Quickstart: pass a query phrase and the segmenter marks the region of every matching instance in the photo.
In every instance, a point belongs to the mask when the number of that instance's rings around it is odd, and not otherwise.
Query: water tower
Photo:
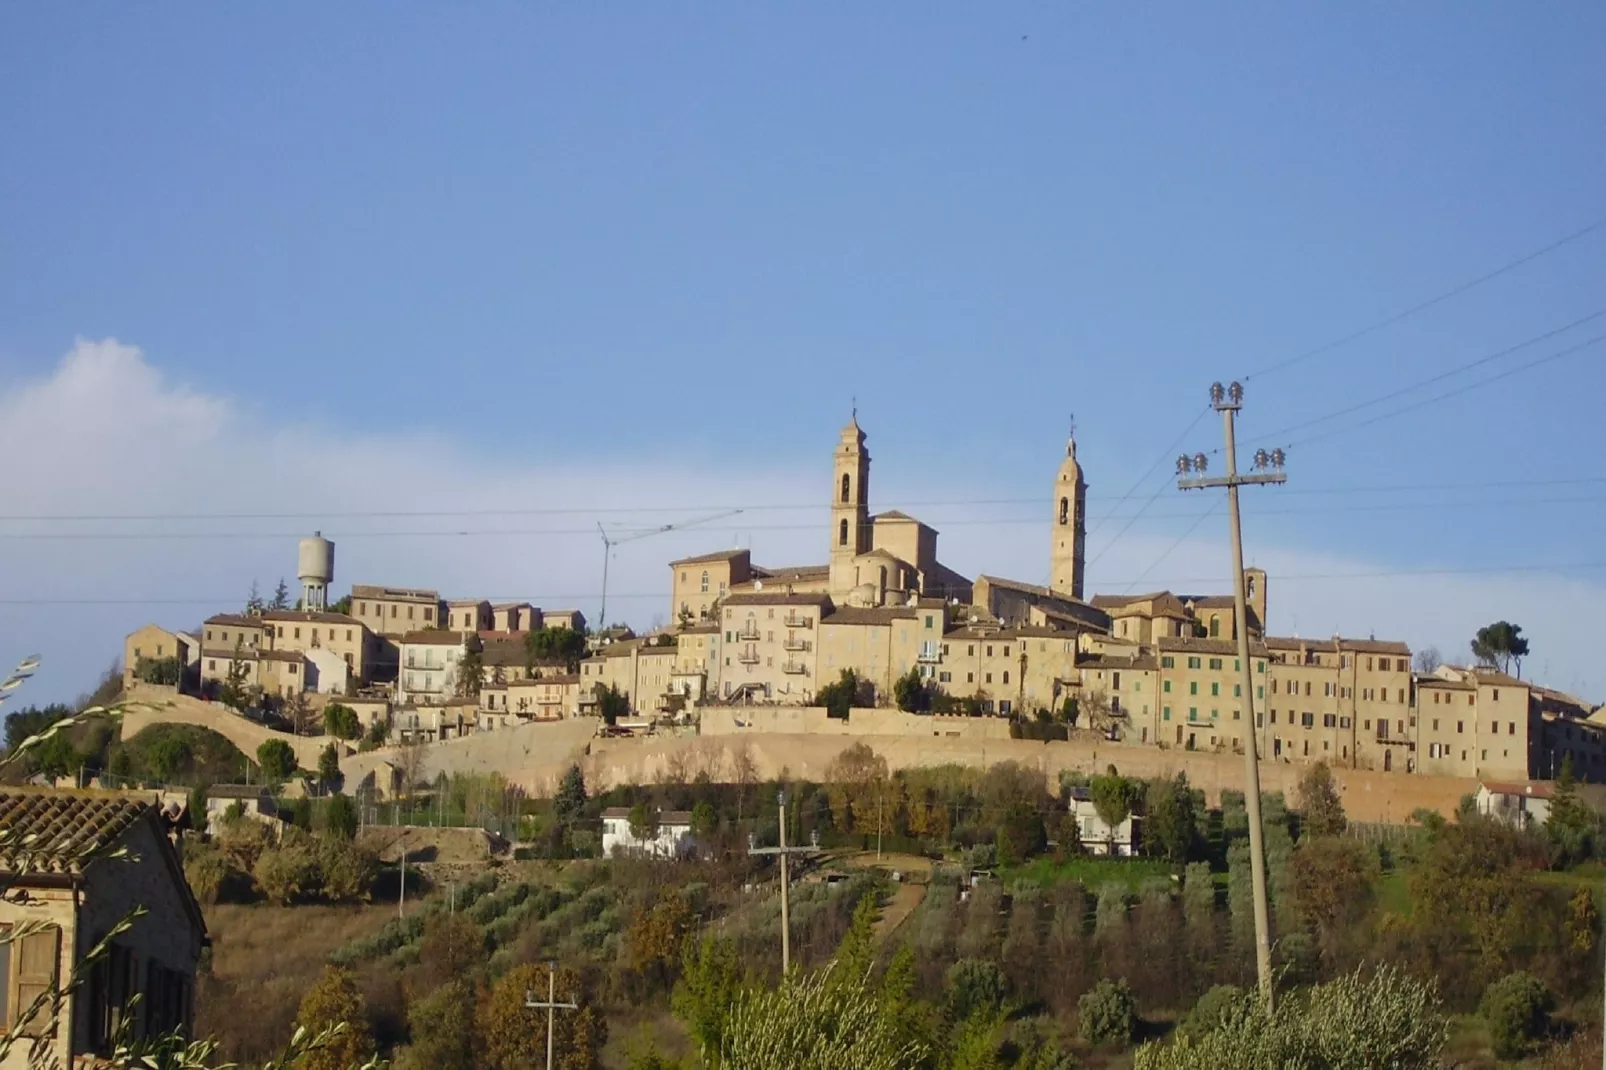
[[[299,544],[298,561],[298,577],[302,585],[302,608],[312,612],[324,612],[327,607],[327,589],[333,579],[334,559],[334,544],[321,536],[321,532],[315,532],[313,536],[301,540]]]

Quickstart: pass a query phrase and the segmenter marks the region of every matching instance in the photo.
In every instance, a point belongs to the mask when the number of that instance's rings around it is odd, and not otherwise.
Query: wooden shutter
[[[15,1020],[13,1031],[20,1035],[34,1037],[47,1034],[51,1030],[53,1017],[48,998],[39,1011],[25,1021],[20,1020],[36,1000],[49,993],[56,981],[59,962],[60,928],[52,926],[25,936],[13,945],[13,975],[10,987],[12,1015]]]

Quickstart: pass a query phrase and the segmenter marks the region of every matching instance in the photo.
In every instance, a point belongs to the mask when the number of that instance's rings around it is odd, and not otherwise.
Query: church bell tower
[[[857,582],[854,573],[854,557],[869,551],[871,541],[871,527],[868,508],[868,488],[870,456],[864,445],[866,436],[856,421],[856,412],[843,429],[835,451],[831,515],[830,584],[832,595],[841,595],[853,589]]]
[[[1086,523],[1086,483],[1076,457],[1074,429],[1067,443],[1066,457],[1059,469],[1054,488],[1054,515],[1051,557],[1051,588],[1055,593],[1080,600],[1084,598],[1084,582]]]

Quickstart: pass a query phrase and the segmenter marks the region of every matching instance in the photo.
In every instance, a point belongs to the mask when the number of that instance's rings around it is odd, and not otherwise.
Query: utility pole
[[[1240,476],[1236,461],[1235,416],[1241,408],[1244,392],[1238,381],[1225,388],[1218,381],[1209,388],[1212,407],[1222,413],[1224,424],[1226,476],[1207,477],[1208,458],[1201,452],[1190,458],[1184,455],[1177,460],[1178,487],[1183,490],[1225,487],[1228,493],[1233,569],[1233,590],[1238,652],[1245,717],[1245,799],[1249,829],[1258,985],[1269,1013],[1273,1003],[1269,918],[1257,748],[1257,726],[1254,699],[1254,675],[1250,653],[1238,488],[1242,485],[1284,484],[1284,450],[1256,450],[1254,473]]]
[[[790,957],[789,922],[789,880],[788,855],[812,852],[817,849],[817,833],[813,847],[788,847],[786,843],[786,794],[784,790],[778,793],[779,811],[779,846],[774,848],[760,848],[750,845],[748,855],[778,855],[780,863],[780,880],[783,978],[789,973]]]
[[[547,1009],[546,1050],[546,1070],[552,1070],[554,1063],[554,1015],[556,1009],[579,1010],[578,1004],[574,1002],[557,1003],[555,993],[555,962],[547,962],[549,973],[549,998],[543,1002],[536,1001],[532,992],[527,989],[525,1006],[530,1009]]]

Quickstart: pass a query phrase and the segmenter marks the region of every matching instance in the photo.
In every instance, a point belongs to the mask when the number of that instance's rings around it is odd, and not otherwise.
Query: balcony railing
[[[800,652],[809,651],[811,644],[806,640],[793,637],[789,637],[783,641],[783,647],[786,651],[793,652]]]
[[[794,613],[789,613],[784,619],[784,625],[789,628],[802,628],[807,629],[812,627],[812,618],[807,616]]]
[[[752,649],[747,649],[742,651],[738,655],[738,659],[742,664],[753,665],[758,664],[761,659],[757,651]]]
[[[922,647],[917,656],[917,660],[922,663],[939,663],[941,660],[940,648],[933,648],[927,649]]]
[[[736,633],[737,639],[743,641],[758,641],[761,637],[761,633],[756,626],[745,627]]]
[[[782,667],[782,671],[787,674],[802,675],[807,673],[807,668],[804,663],[796,661],[786,661]]]

